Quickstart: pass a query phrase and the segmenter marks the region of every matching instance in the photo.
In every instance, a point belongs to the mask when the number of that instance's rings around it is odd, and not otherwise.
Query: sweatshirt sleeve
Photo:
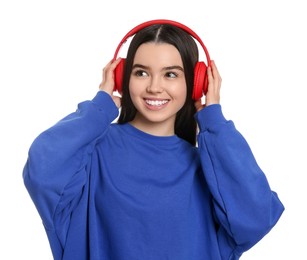
[[[42,133],[34,140],[29,150],[27,161],[23,170],[23,179],[26,187],[43,221],[44,225],[47,230],[54,230],[54,226],[55,216],[57,216],[57,221],[69,218],[69,215],[80,198],[84,186],[87,181],[86,168],[91,154],[98,139],[101,138],[118,114],[118,110],[111,97],[105,92],[99,91],[93,99],[79,103],[76,111],[70,114]]]
[[[239,256],[258,242],[263,236],[267,234],[276,223],[284,210],[284,206],[279,199],[276,193],[272,191],[265,175],[258,165],[248,144],[244,138],[235,127],[234,123],[225,119],[222,113],[221,105],[215,104],[204,108],[195,115],[197,119],[200,131],[198,137],[198,144],[203,171],[213,197],[213,202],[215,211],[215,215],[220,227],[218,233],[220,246],[225,247],[226,245],[235,251],[231,253]]]

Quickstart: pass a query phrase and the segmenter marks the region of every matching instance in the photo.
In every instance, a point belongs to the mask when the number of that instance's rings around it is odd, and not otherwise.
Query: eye
[[[168,78],[174,78],[178,77],[178,74],[174,72],[167,72],[165,76]]]
[[[139,77],[143,77],[148,76],[148,73],[146,71],[142,70],[136,70],[132,73],[136,76]]]

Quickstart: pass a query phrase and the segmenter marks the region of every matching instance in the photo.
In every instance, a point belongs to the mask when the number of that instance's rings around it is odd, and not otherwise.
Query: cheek
[[[180,103],[184,104],[186,99],[187,93],[187,88],[185,84],[180,85],[182,86],[177,86],[176,90],[174,90],[176,94],[177,99]]]
[[[130,80],[129,85],[129,90],[130,96],[133,102],[134,104],[135,99],[140,96],[143,90],[142,84],[139,83],[133,80]]]

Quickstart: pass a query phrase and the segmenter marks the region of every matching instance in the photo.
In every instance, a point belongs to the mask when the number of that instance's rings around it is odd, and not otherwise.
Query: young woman
[[[266,235],[277,222],[284,209],[276,193],[272,191],[264,174],[258,165],[245,139],[236,129],[233,122],[225,119],[221,110],[220,99],[221,77],[213,60],[207,68],[208,86],[204,105],[198,100],[193,100],[195,65],[198,61],[198,48],[192,36],[180,27],[167,23],[152,23],[136,33],[130,44],[123,73],[122,98],[114,95],[114,71],[122,59],[111,60],[104,68],[102,81],[97,94],[93,99],[80,103],[76,110],[39,135],[30,147],[29,156],[23,172],[24,181],[43,221],[50,243],[54,259],[158,260],[202,260],[237,259]],[[114,122],[120,112],[118,122]]]

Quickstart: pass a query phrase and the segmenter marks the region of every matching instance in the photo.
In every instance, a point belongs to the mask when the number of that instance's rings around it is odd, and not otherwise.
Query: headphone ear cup
[[[207,93],[208,87],[207,67],[205,63],[203,62],[197,62],[194,69],[194,84],[192,97],[195,101],[200,99],[203,95]]]
[[[114,83],[115,81],[114,91],[118,91],[121,95],[122,91],[122,87],[123,75],[124,69],[125,59],[121,59],[119,63],[116,67],[114,71]]]

